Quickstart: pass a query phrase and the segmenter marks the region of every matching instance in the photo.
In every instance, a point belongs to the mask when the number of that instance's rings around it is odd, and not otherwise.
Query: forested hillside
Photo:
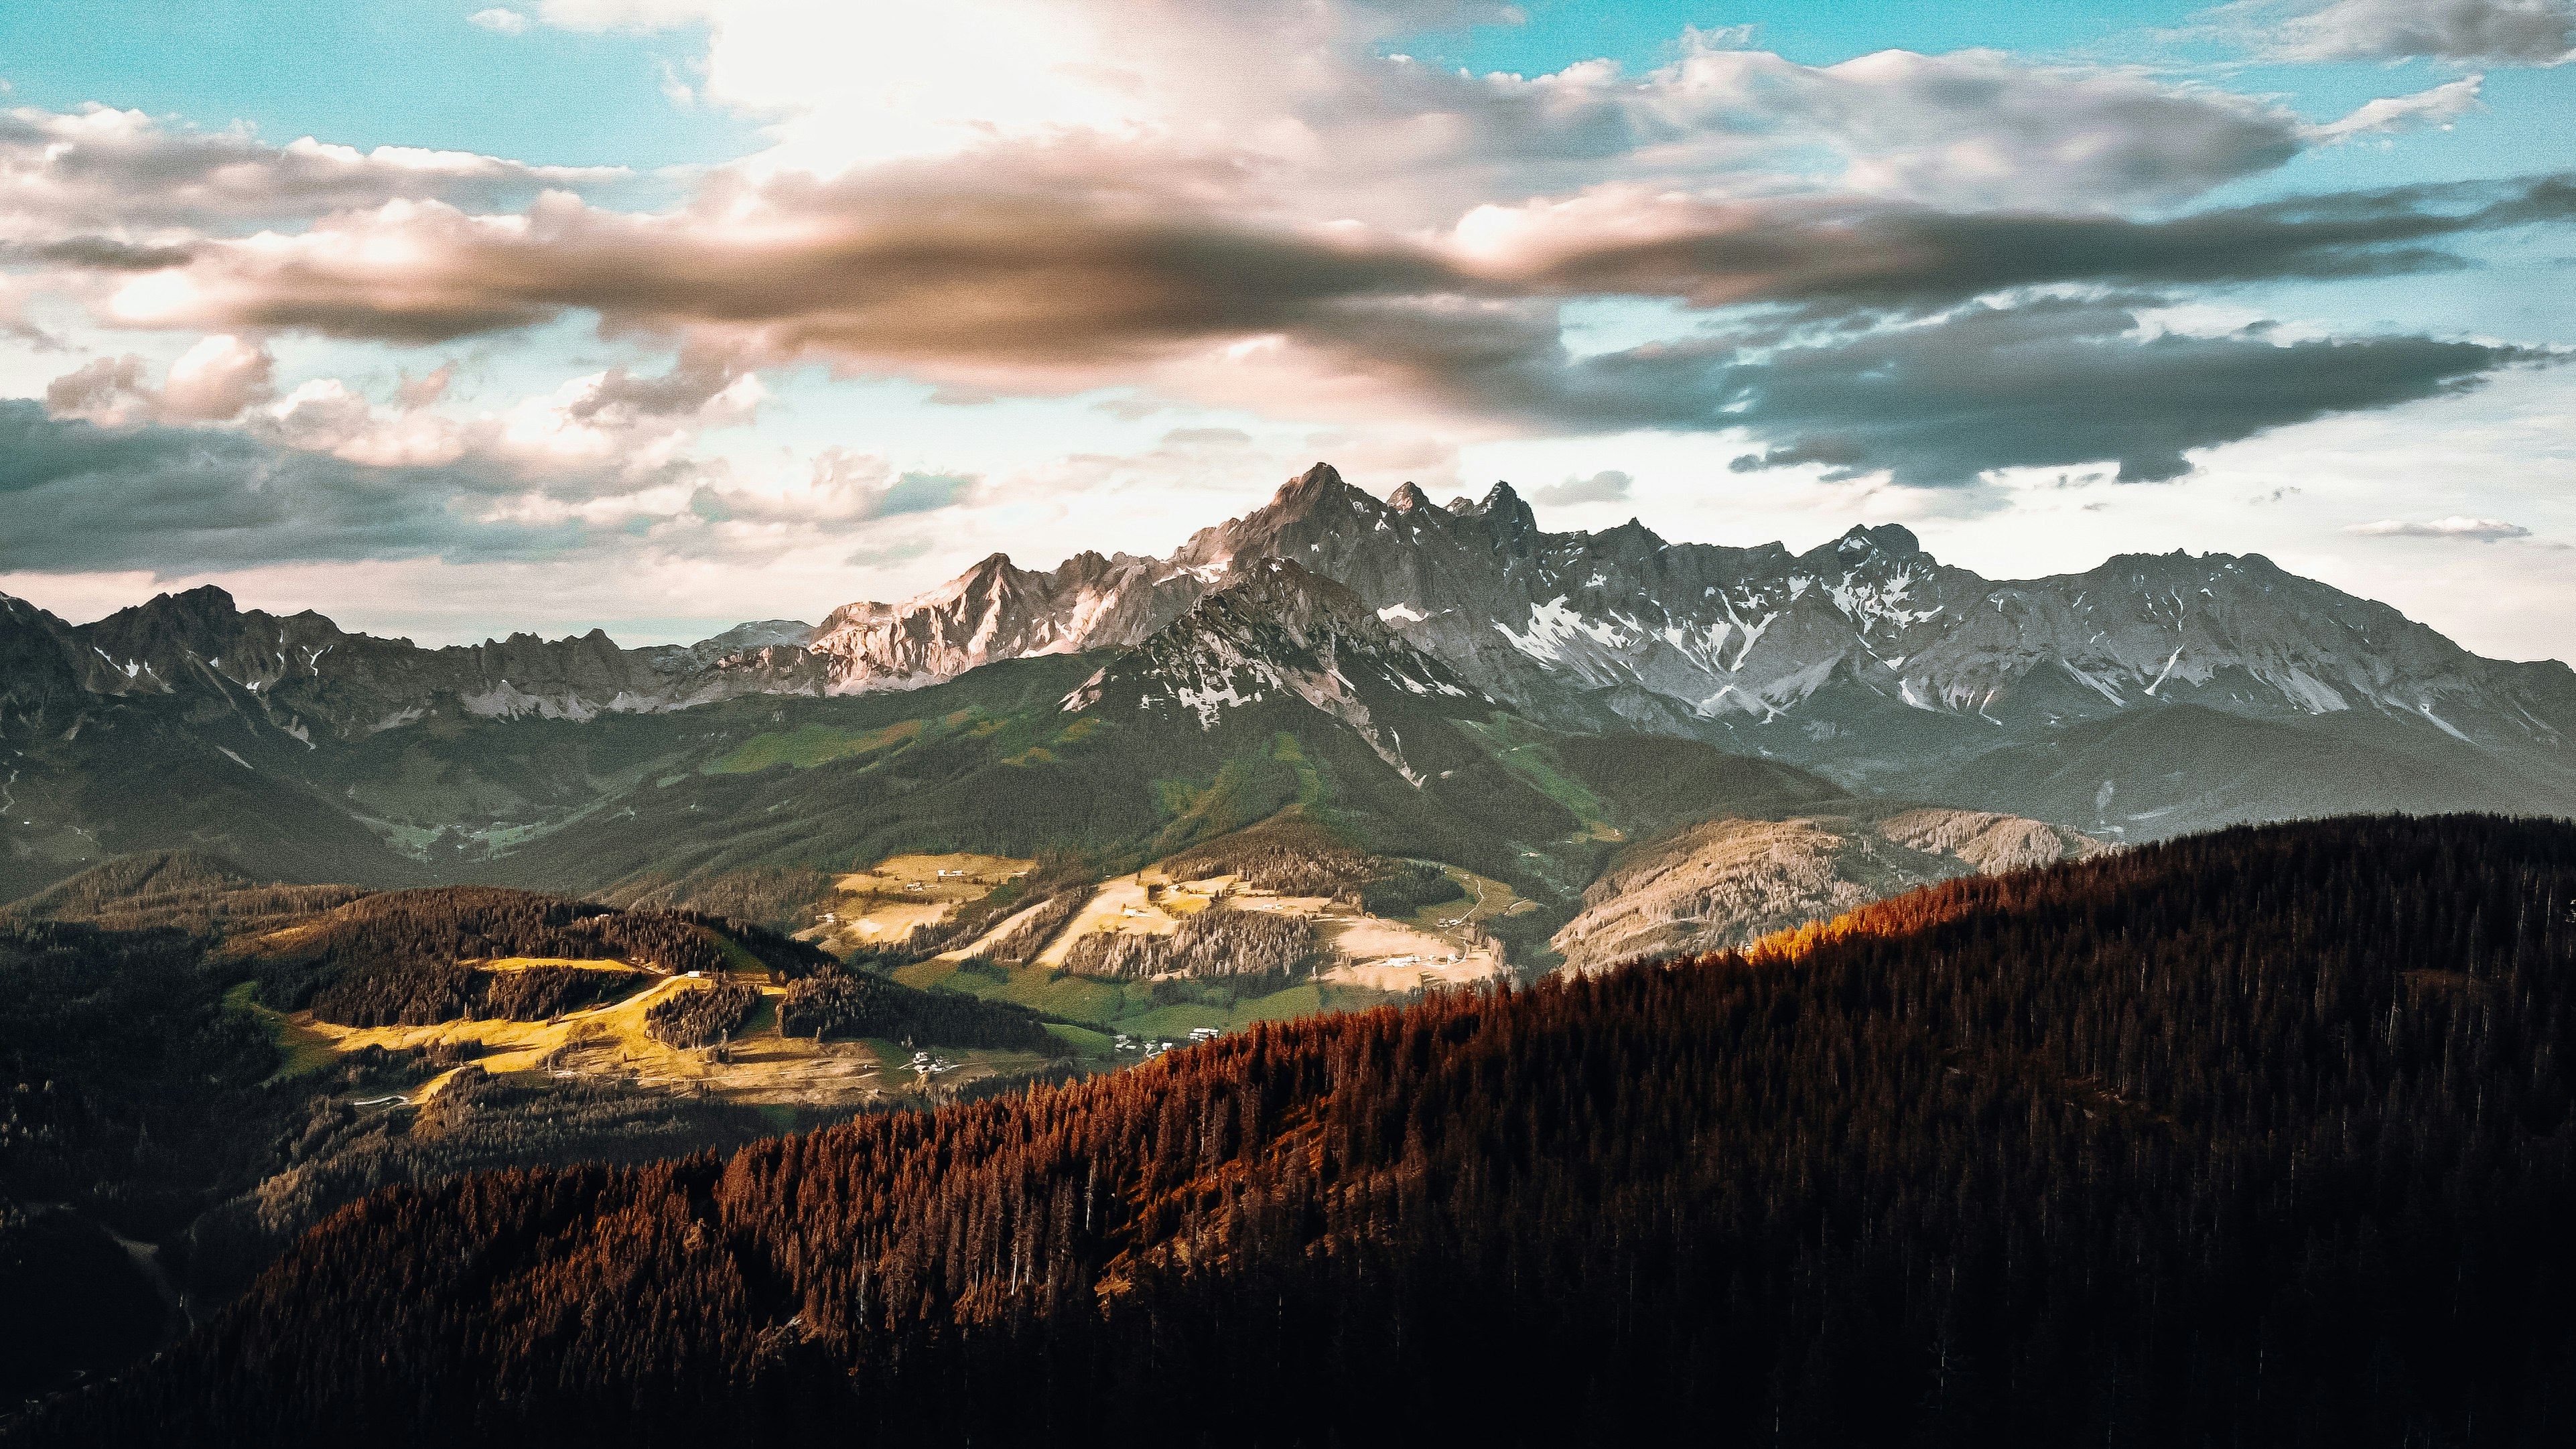
[[[628,960],[741,980],[790,981],[843,1009],[805,1015],[799,1032],[874,1033],[957,1046],[1054,1047],[1041,1021],[1024,1009],[862,977],[816,949],[744,923],[687,911],[626,911],[524,892],[474,887],[369,894],[354,887],[257,885],[218,857],[176,853],[121,858],[0,913],[0,1307],[0,1420],[23,1401],[124,1367],[189,1319],[215,1311],[323,1214],[378,1187],[515,1164],[650,1161],[710,1147],[731,1148],[796,1120],[711,1096],[647,1088],[619,1077],[534,1070],[487,1078],[462,1045],[334,1051],[285,1026],[276,1008],[312,1005],[319,1019],[352,1023],[549,1017],[648,987],[656,972],[569,964]],[[531,954],[564,963],[499,970],[464,963]]]
[[[2551,1444],[2576,1433],[2576,1137],[2566,1068],[2576,1057],[2576,826],[2458,818],[2351,820],[2229,831],[2020,875],[1951,881],[1755,950],[1239,1033],[1120,1075],[932,1114],[902,1114],[651,1167],[512,1170],[381,1192],[323,1222],[231,1310],[164,1358],[24,1425],[27,1444],[255,1443],[950,1443],[1648,1440],[1783,1444]]]

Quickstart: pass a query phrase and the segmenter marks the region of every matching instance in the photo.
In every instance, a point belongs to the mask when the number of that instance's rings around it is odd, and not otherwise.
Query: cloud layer
[[[2576,176],[2538,176],[2243,202],[2302,155],[2342,147],[2331,174],[2354,175],[2384,140],[2477,119],[2491,94],[2469,67],[2553,63],[2570,45],[2566,0],[2367,0],[2229,7],[2215,18],[2277,55],[2332,62],[2430,56],[2451,66],[2335,117],[2143,69],[1889,51],[1818,67],[1752,48],[1747,33],[1691,33],[1650,69],[1590,61],[1544,75],[1466,74],[1389,52],[1422,28],[1511,19],[1505,7],[1417,0],[957,0],[948,6],[820,6],[788,0],[554,0],[453,16],[483,29],[705,27],[690,103],[738,107],[764,124],[764,151],[665,184],[651,210],[628,175],[445,151],[269,140],[111,108],[0,112],[0,332],[44,354],[0,427],[20,453],[0,460],[13,526],[0,568],[177,568],[235,561],[596,556],[757,560],[799,547],[869,564],[911,558],[969,510],[1045,510],[1044,487],[1147,474],[1193,488],[1289,445],[1441,477],[1464,446],[1653,433],[1696,440],[1710,491],[1896,486],[1943,508],[1991,507],[2014,470],[2085,470],[2156,483],[2272,430],[2467,393],[2548,349],[2384,325],[2358,335],[2254,321],[2263,287],[2466,270],[2509,232],[2576,220]],[[713,434],[794,412],[794,388],[816,376],[914,385],[935,404],[1077,397],[1150,432],[1001,467],[958,425],[956,455],[884,446],[863,414],[765,450]],[[1538,502],[1608,507],[1652,491],[1626,458],[1565,458]],[[2510,505],[2425,504],[2460,517],[2355,532],[2469,538]],[[2212,298],[2236,308],[2224,324],[2172,320]],[[1650,323],[1585,331],[1605,310]]]
[[[2576,7],[2567,0],[2335,0],[2284,20],[2264,48],[2278,59],[2297,61],[2380,61],[2422,57],[2497,64],[2551,65],[2576,55]]]

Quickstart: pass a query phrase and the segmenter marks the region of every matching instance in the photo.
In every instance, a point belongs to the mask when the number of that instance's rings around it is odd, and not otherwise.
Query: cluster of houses
[[[923,1049],[914,1053],[908,1064],[911,1070],[925,1079],[954,1069],[954,1064]]]
[[[1133,1051],[1140,1052],[1144,1058],[1151,1059],[1184,1044],[1168,1039],[1146,1038],[1140,1039],[1121,1032],[1113,1037],[1113,1052],[1122,1053]],[[1207,1026],[1192,1029],[1188,1034],[1187,1044],[1194,1045],[1215,1039],[1223,1034],[1223,1028]]]

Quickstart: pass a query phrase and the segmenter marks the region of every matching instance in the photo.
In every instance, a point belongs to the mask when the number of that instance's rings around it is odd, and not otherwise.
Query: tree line
[[[470,963],[516,957],[633,962],[676,974],[747,969],[790,980],[833,963],[822,950],[752,923],[674,909],[630,910],[498,887],[445,887],[368,895],[277,933],[237,939],[236,956],[257,982],[261,999],[278,1010],[310,1009],[323,1020],[351,1026],[424,1025],[476,1015],[510,1015],[534,1009],[543,997],[577,997],[588,984],[552,975],[527,984],[506,984]]]
[[[1058,1053],[1063,1049],[1036,1012],[1011,1003],[984,1001],[963,993],[917,990],[874,974],[854,971],[824,971],[789,986],[780,1010],[781,1032],[791,1036],[871,1038],[956,1048],[987,1048]]]
[[[645,1029],[648,1035],[668,1046],[684,1050],[715,1045],[743,1029],[760,1003],[758,988],[736,981],[718,981],[676,991],[645,1009]]]

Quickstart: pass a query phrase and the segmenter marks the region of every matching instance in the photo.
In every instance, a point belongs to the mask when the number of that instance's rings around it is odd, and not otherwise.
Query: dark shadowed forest
[[[237,948],[257,979],[262,1000],[280,1010],[312,1009],[322,1020],[353,1026],[425,1025],[467,1016],[518,1014],[512,1009],[494,1009],[492,973],[475,970],[469,963],[510,958],[629,961],[668,973],[755,970],[788,980],[833,962],[825,952],[754,924],[681,910],[619,910],[575,900],[495,887],[445,887],[368,895],[282,933],[254,938]]]
[[[2576,826],[2454,818],[2353,820],[2227,831],[2029,874],[1949,882],[1760,950],[1251,1029],[1120,1074],[928,1114],[899,1114],[654,1166],[512,1169],[381,1191],[325,1219],[230,1309],[160,1359],[20,1426],[27,1444],[241,1443],[862,1443],[1671,1441],[1803,1445],[2564,1445],[2576,1431],[2576,1138],[2567,1075],[2576,1029]]]

